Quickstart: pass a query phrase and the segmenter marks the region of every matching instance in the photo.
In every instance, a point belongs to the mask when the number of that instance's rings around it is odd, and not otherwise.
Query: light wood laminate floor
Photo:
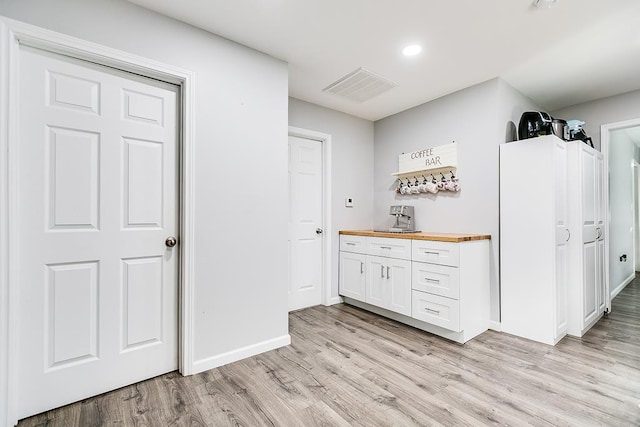
[[[490,330],[464,345],[459,345],[418,330],[346,305],[313,307],[289,314],[292,345],[189,377],[171,373],[21,421],[19,426],[292,426],[376,426],[441,425],[628,426],[640,426],[640,280],[636,279],[613,302],[612,313],[601,321],[581,339],[566,337],[555,348]]]

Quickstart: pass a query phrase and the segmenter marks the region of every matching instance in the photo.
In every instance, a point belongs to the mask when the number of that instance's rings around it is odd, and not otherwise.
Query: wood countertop
[[[380,237],[404,239],[417,240],[424,240],[448,242],[461,242],[479,240],[490,240],[492,236],[484,234],[466,234],[450,233],[428,232],[404,233],[383,232],[370,230],[340,230],[338,234],[371,237]]]

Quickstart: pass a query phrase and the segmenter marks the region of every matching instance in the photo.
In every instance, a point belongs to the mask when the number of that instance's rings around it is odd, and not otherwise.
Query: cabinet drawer
[[[340,235],[340,251],[351,252],[366,254],[366,237],[362,236]]]
[[[367,240],[367,254],[371,255],[395,258],[409,260],[411,260],[411,240],[407,239],[381,238],[369,237]]]
[[[456,267],[446,266],[417,262],[412,262],[412,289],[420,291],[434,294],[454,299],[459,299],[459,269]]]
[[[459,301],[427,293],[413,290],[412,293],[412,317],[418,320],[426,322],[456,332],[460,332],[459,305]]]
[[[412,257],[413,261],[425,262],[429,263],[453,266],[459,266],[459,244],[455,243],[434,241],[418,240],[414,240],[412,247]]]

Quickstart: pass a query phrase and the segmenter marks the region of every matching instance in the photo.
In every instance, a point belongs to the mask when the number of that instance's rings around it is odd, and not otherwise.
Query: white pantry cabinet
[[[545,136],[500,145],[500,211],[501,319],[502,331],[552,345],[556,344],[565,334],[581,336],[600,318],[604,310],[604,264],[603,157],[599,152],[579,141],[566,142],[554,136]]]
[[[567,143],[554,136],[545,136],[500,145],[500,249],[501,287],[501,327],[504,332],[552,345],[556,344],[567,332],[567,291],[568,245],[571,235],[568,225]]]
[[[465,235],[418,233],[412,235],[415,239],[404,237],[379,237],[389,233],[359,232],[364,235],[340,234],[340,276],[339,289],[346,302],[393,319],[458,342],[463,343],[489,329],[489,235]],[[449,239],[442,242],[436,239]]]

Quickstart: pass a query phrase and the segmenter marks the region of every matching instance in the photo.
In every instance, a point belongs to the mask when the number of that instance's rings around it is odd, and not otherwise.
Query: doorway
[[[289,312],[318,304],[331,305],[331,252],[333,236],[331,229],[330,191],[331,187],[330,172],[330,157],[331,139],[330,135],[298,128],[290,127],[289,132],[289,257],[289,275],[288,279],[289,299]]]
[[[180,112],[175,119],[180,131],[176,131],[176,188],[180,198],[177,204],[179,219],[177,235],[180,239],[180,254],[177,260],[175,274],[179,271],[178,284],[179,293],[177,347],[172,356],[182,374],[187,375],[193,372],[193,328],[191,319],[193,302],[192,263],[193,237],[192,206],[193,202],[192,153],[192,100],[194,96],[193,73],[128,53],[0,17],[0,55],[7,60],[0,62],[0,121],[2,130],[0,137],[0,169],[0,233],[3,237],[0,241],[0,415],[0,424],[15,425],[20,413],[18,400],[22,379],[19,374],[20,356],[17,351],[20,341],[21,322],[20,297],[20,230],[18,226],[20,222],[18,177],[20,172],[17,144],[20,140],[19,109],[20,56],[23,49],[39,49],[165,82],[178,86],[176,105]],[[44,279],[69,278],[71,283],[81,277],[85,283],[91,283],[96,272],[95,263],[71,262],[64,261],[50,269],[53,274],[43,275]],[[86,202],[79,211],[73,207],[57,212],[59,221],[53,226],[67,227],[70,219],[77,220],[76,213],[90,219],[87,224],[74,223],[89,228],[96,218]],[[71,356],[69,362],[81,364],[88,359],[70,353],[69,349],[78,350],[76,343],[55,355],[56,346],[51,347],[49,341],[46,357],[51,356],[50,349],[54,348],[54,357]],[[74,150],[77,134],[67,133],[64,125],[59,127],[58,135],[69,144],[61,144],[61,154],[67,149]],[[61,182],[91,189],[94,181],[82,182],[72,173],[60,177]],[[137,156],[136,149],[152,148],[144,141],[133,141],[130,160]],[[134,256],[130,278],[146,269],[144,261],[138,265]],[[82,146],[86,158],[91,165],[95,158],[93,149]],[[33,226],[42,229],[50,225],[51,215]],[[130,330],[132,338],[144,329],[140,322],[139,327]],[[67,101],[80,101],[79,106],[88,98],[72,96]],[[64,72],[59,74],[61,87],[67,83]],[[129,111],[133,117],[139,111],[140,103]],[[82,172],[91,177],[91,169],[83,167]],[[80,267],[75,271],[67,271],[67,265]],[[91,287],[84,295],[93,298]],[[93,137],[88,133],[85,140],[90,141]],[[77,295],[70,288],[68,295]],[[89,142],[89,146],[96,147],[95,142]],[[91,78],[84,82],[91,86]],[[75,320],[66,318],[70,324]]]
[[[605,158],[605,174],[606,178],[605,193],[605,211],[607,215],[606,227],[607,242],[605,259],[606,263],[606,286],[607,310],[611,310],[611,300],[617,295],[630,283],[634,280],[637,263],[636,259],[640,251],[638,247],[638,193],[637,163],[640,159],[638,147],[640,143],[640,118],[620,122],[601,125],[601,150]]]
[[[20,378],[18,416],[22,418],[175,370],[178,366],[178,210],[178,109],[179,87],[99,65],[38,49],[23,47],[20,51],[19,119],[17,153],[17,199],[19,316],[18,373]]]

